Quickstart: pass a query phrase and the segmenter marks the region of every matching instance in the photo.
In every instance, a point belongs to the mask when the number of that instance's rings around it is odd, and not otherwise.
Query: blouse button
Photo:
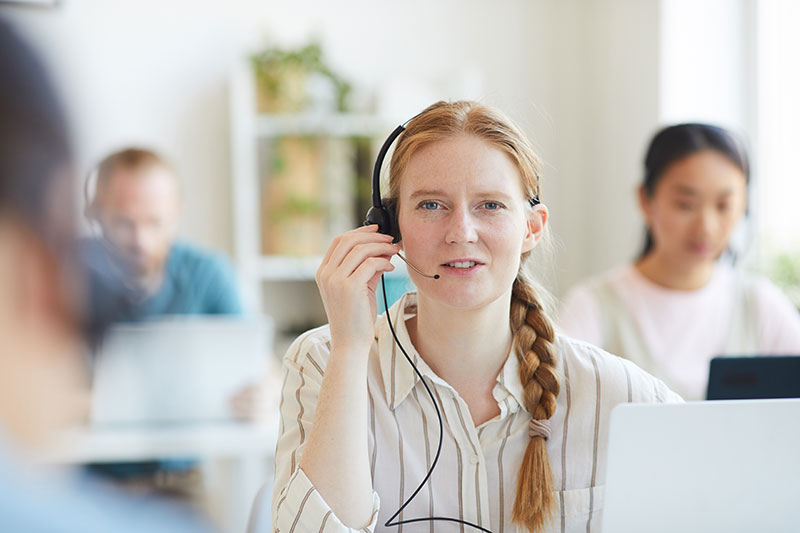
[[[470,463],[474,465],[478,463],[479,462],[479,458],[478,455],[474,454],[470,457]]]

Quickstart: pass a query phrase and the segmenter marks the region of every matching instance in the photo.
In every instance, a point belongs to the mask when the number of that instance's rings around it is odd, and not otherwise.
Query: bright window
[[[759,214],[757,228],[762,268],[800,305],[800,212],[800,31],[800,3],[793,0],[763,0],[758,3],[757,32],[757,138],[755,170],[758,177],[756,201]]]

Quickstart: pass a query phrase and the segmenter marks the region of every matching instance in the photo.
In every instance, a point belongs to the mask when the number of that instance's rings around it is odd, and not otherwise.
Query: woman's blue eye
[[[497,210],[502,208],[502,206],[499,202],[488,201],[483,204],[484,208],[488,210]]]
[[[434,210],[439,208],[439,206],[438,202],[432,201],[424,201],[419,204],[419,207],[423,209],[430,210]]]

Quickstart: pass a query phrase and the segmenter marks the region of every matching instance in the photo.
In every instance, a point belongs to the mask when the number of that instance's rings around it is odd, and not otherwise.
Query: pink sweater
[[[654,368],[644,368],[659,377],[688,400],[704,399],[709,363],[714,356],[723,354],[730,344],[732,315],[735,302],[737,275],[729,266],[717,265],[709,283],[699,290],[687,291],[669,289],[655,284],[643,276],[632,266],[620,267],[579,285],[570,290],[564,299],[558,316],[558,327],[565,334],[608,349],[608,339],[604,339],[609,320],[622,320],[637,330]],[[800,314],[776,286],[762,278],[751,279],[750,284],[756,322],[754,328],[756,353],[731,353],[727,355],[800,355]],[[616,317],[605,316],[612,309],[601,309],[596,290],[597,283],[613,289],[625,311]]]

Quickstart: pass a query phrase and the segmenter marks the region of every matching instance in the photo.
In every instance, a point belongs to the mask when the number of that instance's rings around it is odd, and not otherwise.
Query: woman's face
[[[661,176],[651,197],[640,191],[640,205],[653,236],[654,247],[651,253],[667,256],[687,266],[715,261],[726,248],[732,231],[744,212],[746,204],[746,178],[741,169],[723,155],[713,150],[704,150],[690,155],[670,165]]]
[[[438,280],[424,278],[409,269],[409,273],[421,296],[429,297],[450,306],[461,308],[479,308],[509,294],[518,271],[521,255],[535,246],[542,233],[547,217],[547,209],[541,205],[531,209],[522,188],[520,173],[512,160],[506,153],[475,136],[463,135],[429,144],[412,156],[401,179],[398,218],[403,239],[401,243],[409,261],[424,273],[441,275]]]

